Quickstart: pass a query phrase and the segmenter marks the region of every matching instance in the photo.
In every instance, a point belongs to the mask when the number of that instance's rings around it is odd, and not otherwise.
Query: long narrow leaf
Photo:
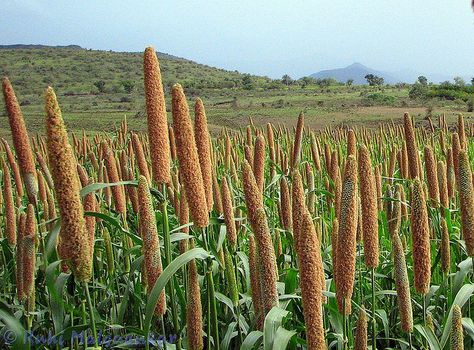
[[[144,330],[147,338],[149,333],[152,319],[154,312],[159,296],[164,289],[167,283],[172,276],[177,271],[183,266],[193,259],[205,259],[211,256],[203,249],[201,248],[194,248],[181,255],[171,262],[164,270],[160,276],[155,283],[150,294],[146,305],[145,314]]]

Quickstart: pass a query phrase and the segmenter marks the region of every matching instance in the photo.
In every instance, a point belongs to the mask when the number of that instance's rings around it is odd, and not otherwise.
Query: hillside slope
[[[142,53],[135,53],[89,50],[76,47],[78,46],[62,47],[26,46],[10,45],[10,47],[4,46],[0,51],[0,75],[9,77],[17,92],[20,97],[28,96],[28,103],[34,103],[48,85],[53,86],[59,95],[73,95],[96,94],[100,92],[94,84],[99,81],[103,81],[103,93],[127,93],[124,82],[128,82],[132,92],[142,96],[143,90]],[[158,53],[165,88],[169,88],[173,83],[180,82],[191,94],[194,90],[239,87],[242,83],[243,74],[207,66],[188,60],[162,53]],[[252,77],[257,81],[265,78]]]

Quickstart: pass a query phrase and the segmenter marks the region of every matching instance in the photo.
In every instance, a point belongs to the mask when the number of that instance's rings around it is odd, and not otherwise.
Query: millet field
[[[125,118],[113,133],[68,133],[54,87],[48,87],[43,94],[42,132],[30,135],[12,84],[6,76],[1,84],[12,138],[2,139],[0,154],[0,349],[138,349],[215,350],[426,349],[474,349],[474,197],[472,165],[474,158],[474,127],[460,114],[456,120],[441,115],[420,123],[407,113],[391,116],[392,121],[368,128],[356,123],[350,127],[333,125],[316,130],[306,126],[303,111],[294,125],[248,122],[247,127],[214,129],[211,138],[205,108],[205,99],[195,98],[191,106],[179,82],[165,90],[155,49],[147,47],[143,56],[144,103],[146,114],[141,130],[131,130]]]

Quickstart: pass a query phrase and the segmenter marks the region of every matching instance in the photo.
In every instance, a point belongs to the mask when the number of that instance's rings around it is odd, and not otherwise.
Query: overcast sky
[[[474,17],[469,0],[372,0],[324,0],[190,0],[186,1],[174,0],[135,1],[103,0],[62,1],[56,0],[1,0],[0,44],[31,44],[62,45],[75,44],[88,48],[121,51],[142,51],[145,46],[153,45],[157,50],[203,63],[232,70],[276,77],[287,73],[296,78],[324,69],[336,68],[359,62],[372,68],[387,71],[411,70],[429,75],[434,74],[474,76]]]

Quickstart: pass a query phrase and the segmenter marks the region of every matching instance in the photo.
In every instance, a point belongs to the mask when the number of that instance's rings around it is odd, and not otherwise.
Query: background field
[[[406,84],[379,87],[361,86],[349,86],[332,82],[310,81],[307,85],[300,79],[287,86],[279,80],[227,71],[207,66],[169,55],[160,53],[159,56],[164,83],[167,93],[174,83],[181,82],[190,101],[200,95],[206,106],[211,132],[215,133],[223,126],[233,129],[238,129],[247,123],[250,116],[257,126],[270,121],[275,124],[294,125],[300,110],[305,111],[307,126],[317,129],[330,125],[355,124],[369,126],[392,120],[399,121],[404,111],[408,111],[422,121],[428,114],[434,118],[444,112],[450,121],[461,111],[469,120],[474,114],[469,111],[470,89],[463,96],[457,93],[448,96],[431,93],[421,98],[410,98],[409,93],[413,86]],[[89,133],[111,131],[126,117],[130,127],[136,130],[144,130],[146,126],[143,91],[142,53],[129,53],[89,50],[73,46],[65,47],[0,48],[0,75],[10,77],[23,109],[29,131],[33,133],[43,132],[43,91],[48,84],[55,88],[69,131],[85,130]],[[0,117],[0,136],[9,138],[9,128],[3,107]],[[426,89],[438,89],[435,85]]]

